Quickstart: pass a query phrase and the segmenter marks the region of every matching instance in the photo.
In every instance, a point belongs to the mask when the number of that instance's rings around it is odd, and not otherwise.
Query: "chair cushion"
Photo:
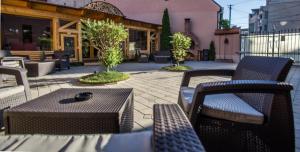
[[[4,87],[0,87],[0,100],[5,98],[19,93],[24,92],[24,86],[20,86],[22,85],[18,86],[14,86]]]
[[[217,94],[215,95],[208,95],[206,96],[204,101],[203,106],[201,113],[204,115],[216,118],[233,121],[242,123],[259,124],[263,124],[264,120],[264,115],[252,107],[240,98],[234,94]],[[194,88],[184,87],[182,88],[181,89],[181,95],[183,103],[183,109],[187,112],[189,112],[193,98],[194,92]]]
[[[4,136],[0,136],[0,151],[19,151],[42,152],[52,152],[56,151],[73,152],[95,152],[99,151],[116,152],[120,151],[125,152],[149,152],[153,151],[151,143],[152,131],[143,131],[143,132],[123,134],[85,135],[18,135]]]

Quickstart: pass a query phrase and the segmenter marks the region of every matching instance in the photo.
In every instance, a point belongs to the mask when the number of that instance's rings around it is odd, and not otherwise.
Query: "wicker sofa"
[[[20,68],[15,68],[0,66],[0,75],[10,75],[15,77],[16,83],[18,85],[13,85],[10,83],[7,84],[3,82],[3,81],[0,76],[0,125],[2,128],[3,124],[3,113],[5,109],[13,107],[23,103],[31,99],[31,95],[29,85],[26,74],[28,72],[24,69]]]
[[[209,151],[295,151],[295,138],[293,116],[290,92],[293,88],[291,85],[284,83],[288,73],[294,61],[286,58],[275,58],[247,56],[239,63],[236,70],[198,70],[185,72],[181,86],[178,103],[185,111],[204,146]],[[208,76],[206,75],[228,76],[232,76],[232,80],[228,81],[205,83],[199,84],[195,89],[188,86],[191,78],[198,76]]]
[[[152,131],[146,131],[126,134],[80,135],[66,135],[62,136],[56,135],[22,135],[0,136],[0,150],[9,151],[22,151],[41,152],[39,151],[48,152],[57,151],[76,152],[87,151],[91,152],[96,151],[105,151],[116,152],[120,151],[125,152],[148,152],[152,151],[159,152],[201,152],[205,151],[201,143],[187,118],[184,113],[178,105],[172,104],[174,105],[154,105],[154,126]]]

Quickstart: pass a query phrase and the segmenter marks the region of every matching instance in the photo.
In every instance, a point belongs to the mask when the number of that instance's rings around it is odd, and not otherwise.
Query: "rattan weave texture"
[[[53,134],[77,134],[110,133],[129,132],[133,127],[133,89],[60,89],[54,92],[38,98],[26,103],[8,110],[5,112],[6,132],[8,134],[30,134],[34,133]],[[74,95],[81,92],[93,92],[93,97],[89,100],[81,102],[74,102]]]

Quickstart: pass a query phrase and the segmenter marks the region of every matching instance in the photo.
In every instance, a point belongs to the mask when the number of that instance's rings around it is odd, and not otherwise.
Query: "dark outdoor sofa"
[[[186,113],[204,146],[207,151],[288,151],[290,152],[295,151],[295,135],[293,117],[292,104],[290,92],[293,88],[290,84],[284,83],[288,73],[294,61],[287,58],[276,58],[247,56],[242,59],[235,70],[227,69],[229,70],[197,70],[185,72],[182,80],[178,103]],[[207,75],[226,76],[232,76],[232,80],[219,82],[201,83],[195,88],[189,87],[189,82],[192,77],[201,76],[209,76]]]
[[[12,135],[0,136],[0,151],[11,151],[52,152],[60,151],[61,152],[94,152],[98,151],[119,152],[192,152],[204,152],[205,150],[202,145],[185,114],[178,105],[172,104],[174,105],[154,105],[154,125],[152,131],[146,131],[124,134],[111,134],[75,135]]]

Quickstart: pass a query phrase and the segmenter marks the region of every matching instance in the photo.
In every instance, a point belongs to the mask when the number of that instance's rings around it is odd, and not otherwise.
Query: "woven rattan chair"
[[[282,58],[276,58],[248,56],[242,59],[238,65],[236,70],[198,70],[185,72],[182,82],[179,97],[179,104],[185,111],[198,135],[202,141],[207,151],[295,151],[295,146],[294,127],[292,107],[290,92],[293,86],[279,81],[285,81],[288,73],[293,63],[292,59]],[[232,76],[232,80],[228,81],[205,83],[200,84],[195,88],[188,87],[191,77],[200,76],[208,76],[206,75]]]
[[[197,152],[204,152],[205,150],[203,147],[185,114],[178,105],[172,104],[174,105],[154,105],[154,125],[152,131],[143,131],[134,133],[118,134],[73,135],[18,135],[0,136],[0,151],[20,151],[43,152],[63,151],[66,152],[91,152],[95,151],[120,152]],[[39,144],[32,144],[37,143]]]
[[[0,66],[0,75],[4,74],[14,76],[16,81],[17,85],[11,85],[9,82],[8,84],[4,83],[1,77],[0,78],[0,125],[2,128],[3,124],[3,114],[4,110],[21,104],[31,99],[31,97],[29,85],[26,74],[27,70],[20,68],[14,68],[2,66]]]

